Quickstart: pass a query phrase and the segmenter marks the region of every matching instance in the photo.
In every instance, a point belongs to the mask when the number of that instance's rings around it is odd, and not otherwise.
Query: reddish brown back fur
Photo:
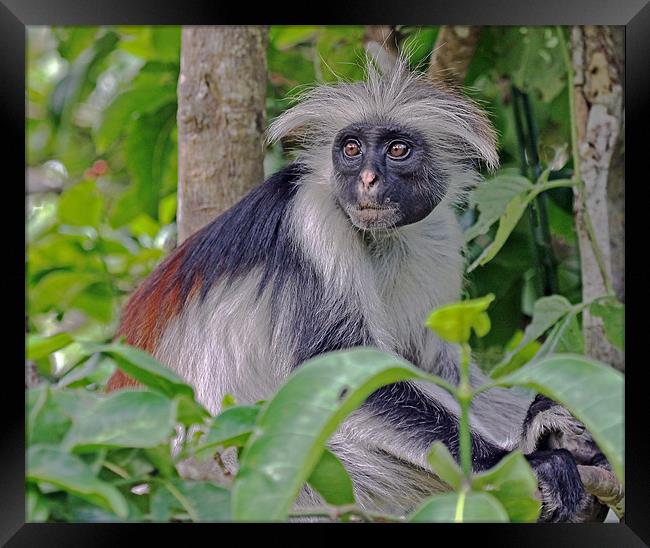
[[[123,311],[120,325],[116,333],[116,337],[124,337],[127,344],[140,348],[153,354],[168,321],[181,311],[183,304],[181,290],[180,279],[177,275],[183,258],[188,249],[188,245],[183,245],[162,262],[153,273],[149,276],[129,299]],[[107,392],[124,388],[139,387],[139,383],[122,372],[118,370],[110,379],[106,387]],[[195,293],[193,287],[190,294]]]

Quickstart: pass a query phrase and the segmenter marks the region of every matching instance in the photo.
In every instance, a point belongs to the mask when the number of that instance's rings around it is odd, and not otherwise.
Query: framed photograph
[[[25,177],[24,248],[14,279],[25,278],[25,298],[15,298],[25,315],[25,394],[5,426],[1,539],[10,545],[114,543],[146,524],[204,527],[281,526],[308,536],[343,522],[394,533],[401,524],[447,525],[452,543],[473,531],[505,545],[645,546],[649,542],[645,429],[639,365],[627,364],[626,332],[626,297],[634,269],[626,268],[629,218],[641,218],[628,194],[646,141],[650,8],[642,0],[610,5],[573,3],[462,2],[441,6],[420,4],[347,6],[307,18],[287,6],[274,11],[196,2],[182,5],[3,2],[3,115],[10,135],[6,163]]]

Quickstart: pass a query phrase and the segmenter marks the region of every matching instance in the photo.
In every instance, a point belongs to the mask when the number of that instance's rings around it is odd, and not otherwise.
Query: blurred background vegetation
[[[103,341],[112,339],[124,300],[176,243],[177,136],[176,117],[181,33],[179,27],[116,27],[32,27],[28,28],[27,89],[27,299],[26,322],[28,333],[47,336],[65,332],[84,339]],[[532,159],[521,151],[527,145],[518,134],[512,89],[524,92],[532,121],[534,145],[539,154],[531,169],[553,164],[559,170],[569,158],[570,124],[566,71],[556,29],[540,27],[484,27],[465,80],[465,92],[484,106],[498,131],[502,170],[517,173]],[[267,122],[291,105],[290,97],[310,84],[363,77],[364,27],[276,27],[269,30]],[[467,275],[466,293],[471,297],[493,292],[497,297],[490,310],[493,326],[489,335],[474,344],[483,365],[490,366],[517,344],[532,313],[533,304],[542,294],[528,217],[524,216],[495,260]],[[573,303],[581,301],[580,268],[572,212],[572,189],[557,189],[547,193],[548,224],[557,265],[557,291]],[[38,373],[48,379],[67,378],[64,384],[103,385],[115,366],[107,356],[83,365],[82,371],[72,368],[80,359],[79,349],[74,343],[63,350],[37,360]],[[439,27],[398,27],[402,48],[412,52],[412,67],[425,70]],[[264,166],[266,176],[288,161],[291,155],[279,145],[267,149]],[[477,256],[491,239],[491,233],[470,243],[469,260]],[[470,209],[460,216],[465,229],[475,221],[475,212]],[[574,346],[581,346],[581,332],[576,322]]]

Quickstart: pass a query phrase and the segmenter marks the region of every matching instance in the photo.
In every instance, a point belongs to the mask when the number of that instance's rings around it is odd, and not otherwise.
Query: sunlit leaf
[[[102,195],[96,187],[94,181],[84,181],[65,190],[59,199],[58,210],[59,219],[62,223],[75,226],[88,226],[97,227],[101,220],[104,207],[104,200]]]
[[[31,360],[37,360],[47,356],[70,344],[75,341],[70,334],[64,332],[48,337],[46,337],[31,333],[27,335],[26,348],[27,358]]]
[[[495,298],[492,293],[483,297],[444,305],[431,312],[426,322],[426,326],[433,330],[442,338],[450,342],[465,343],[469,340],[472,329],[479,338],[484,336],[489,332],[491,324],[486,311],[490,304]]]

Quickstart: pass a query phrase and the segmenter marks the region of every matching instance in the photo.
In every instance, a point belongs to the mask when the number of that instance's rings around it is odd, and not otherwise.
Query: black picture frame
[[[645,183],[650,85],[650,7],[647,0],[461,0],[430,2],[403,0],[399,2],[347,3],[312,5],[309,17],[304,5],[287,3],[270,5],[194,0],[180,2],[143,0],[95,0],[85,3],[73,0],[2,0],[0,7],[0,53],[1,59],[0,101],[5,139],[2,161],[6,191],[21,193],[18,183],[25,173],[25,83],[26,25],[179,24],[383,24],[399,22],[405,24],[559,25],[625,25],[626,179],[626,243],[635,252],[626,265],[627,320],[626,417],[626,519],[624,524],[605,524],[451,525],[348,525],[337,531],[344,539],[357,532],[367,542],[369,535],[379,533],[385,541],[404,543],[408,535],[417,534],[417,542],[441,542],[441,532],[454,544],[473,540],[477,543],[502,546],[609,546],[632,547],[650,544],[650,482],[645,397],[647,390],[643,382],[642,341],[643,317],[634,322],[635,312],[643,310],[639,297],[644,291],[633,264],[645,259],[642,208],[648,208],[640,193]],[[24,400],[21,394],[22,370],[18,364],[23,358],[8,351],[20,348],[17,317],[25,311],[24,291],[6,286],[9,292],[5,314],[5,397],[12,405],[4,414],[3,435],[0,444],[0,542],[9,546],[114,546],[120,543],[135,544],[138,537],[148,544],[161,534],[166,542],[187,542],[188,534],[208,534],[208,542],[223,542],[226,529],[236,537],[228,543],[246,542],[246,524],[198,524],[184,527],[164,524],[25,524],[25,451]],[[7,196],[5,212],[3,271],[11,283],[24,279],[24,249],[11,228],[25,222],[18,207],[11,207],[20,198]],[[288,535],[299,534],[309,540],[339,526],[306,524],[268,524],[261,527],[283,529],[261,540],[286,543]]]

